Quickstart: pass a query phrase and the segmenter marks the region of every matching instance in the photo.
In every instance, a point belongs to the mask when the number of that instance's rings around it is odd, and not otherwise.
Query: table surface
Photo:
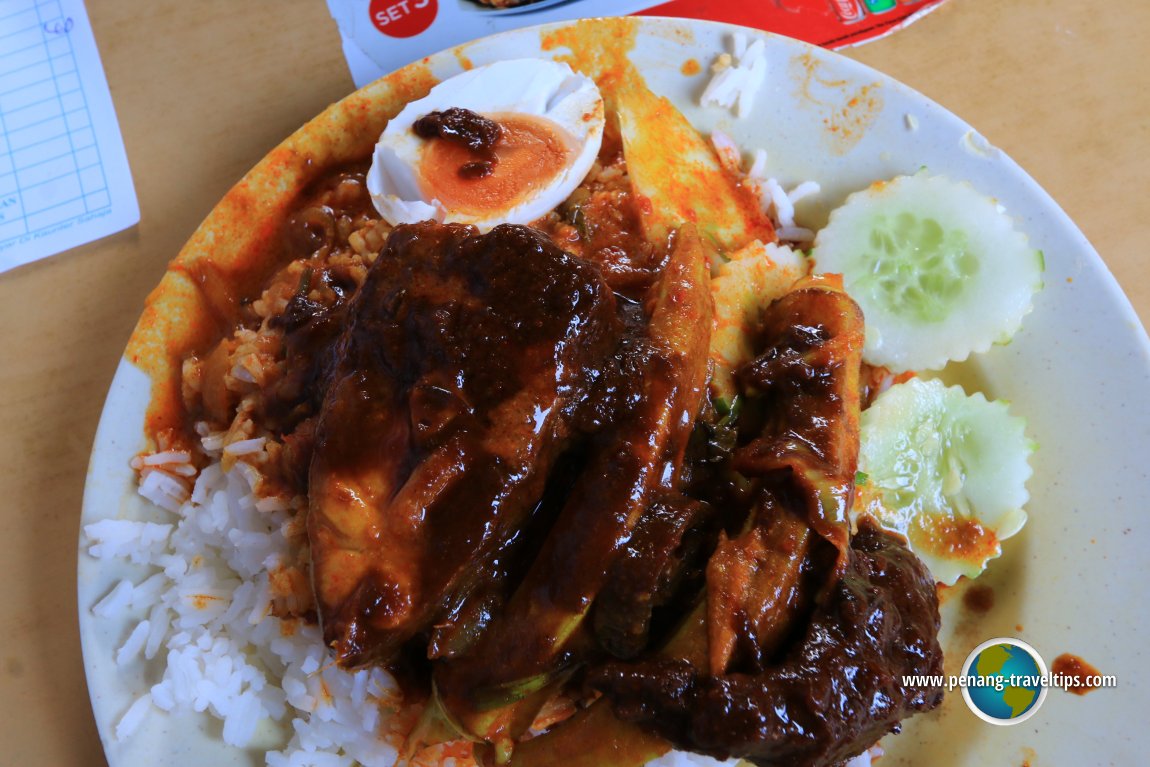
[[[113,371],[146,297],[186,238],[233,182],[288,133],[353,89],[335,28],[323,2],[128,0],[88,0],[88,9],[116,107],[140,202],[141,223],[125,232],[0,276],[0,584],[0,735],[6,764],[68,767],[104,764],[84,681],[76,619],[75,576],[77,528],[89,449]],[[1150,3],[1103,4],[1064,0],[952,0],[929,16],[891,36],[846,54],[889,74],[957,113],[1027,170],[1081,227],[1125,290],[1145,325],[1150,319],[1150,273],[1143,243],[1150,162],[1150,71],[1141,61],[1150,35]]]

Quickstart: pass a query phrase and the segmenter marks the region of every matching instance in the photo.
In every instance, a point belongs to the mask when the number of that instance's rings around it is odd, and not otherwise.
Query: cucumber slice
[[[959,361],[1012,337],[1031,308],[1033,294],[1042,287],[1043,259],[994,200],[977,192],[968,184],[922,173],[875,184],[853,195],[831,214],[827,225],[818,233],[812,251],[816,272],[841,273],[848,293],[861,305],[867,325],[864,359],[871,364],[885,366],[895,372],[939,369],[951,360]]]
[[[902,534],[939,582],[953,584],[960,575],[975,578],[1000,551],[999,542],[1017,533],[1028,518],[1023,508],[1029,497],[1025,485],[1032,472],[1028,460],[1035,447],[1025,434],[1025,420],[1009,414],[1006,402],[988,401],[980,392],[969,396],[958,386],[946,387],[941,381],[915,378],[884,391],[861,416],[859,471],[865,474],[867,482],[858,488],[861,511],[874,517],[883,527]]]

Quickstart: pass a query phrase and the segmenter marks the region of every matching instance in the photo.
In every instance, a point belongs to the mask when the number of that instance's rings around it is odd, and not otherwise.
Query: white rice
[[[711,142],[721,165],[729,172],[740,178],[742,182],[757,198],[761,209],[775,224],[776,233],[781,241],[802,246],[812,242],[815,235],[814,230],[797,225],[795,207],[798,202],[819,193],[822,189],[817,182],[809,180],[799,183],[789,191],[785,190],[781,182],[776,178],[768,175],[767,154],[763,149],[754,150],[749,166],[744,170],[742,151],[734,140],[722,130],[716,129],[711,132]]]
[[[223,450],[224,454],[233,456],[237,456],[253,454],[263,450],[266,440],[264,437],[255,438],[235,441],[225,446]]]
[[[750,113],[756,96],[765,81],[767,73],[765,42],[760,38],[749,44],[745,33],[737,32],[732,35],[732,54],[721,54],[712,68],[714,74],[700,97],[702,105],[734,110],[739,118]]]
[[[290,565],[290,540],[300,534],[294,511],[303,504],[278,498],[255,499],[253,489],[260,476],[250,465],[238,461],[228,473],[217,461],[200,473],[191,489],[179,485],[184,501],[175,504],[171,524],[108,519],[85,526],[88,554],[100,559],[124,559],[151,569],[137,584],[123,579],[89,609],[101,619],[138,615],[114,655],[116,666],[124,668],[161,656],[162,673],[124,712],[113,730],[117,739],[129,738],[156,711],[206,712],[223,722],[223,741],[238,748],[249,746],[264,720],[278,723],[285,733],[283,750],[268,752],[265,763],[274,767],[302,767],[306,765],[393,765],[397,756],[381,725],[385,711],[394,710],[399,700],[395,681],[380,668],[349,673],[330,663],[317,626],[271,615],[274,594],[270,581],[277,569]],[[140,492],[168,509],[175,496],[169,473],[155,469],[142,478]],[[160,453],[141,459],[140,466],[159,467],[191,457]],[[234,445],[231,454],[251,456],[264,448],[262,439]]]
[[[191,454],[185,451],[166,451],[164,452],[156,453],[140,458],[140,464],[146,466],[161,466],[167,464],[188,464],[191,460]]]
[[[200,473],[184,501],[176,505],[170,525],[110,518],[85,526],[88,554],[101,560],[124,559],[152,570],[137,582],[122,580],[89,609],[100,618],[116,619],[128,614],[138,616],[113,656],[117,667],[126,668],[160,657],[162,671],[123,713],[113,729],[116,740],[128,739],[151,717],[171,713],[206,712],[223,723],[222,740],[238,748],[249,747],[263,722],[276,722],[284,733],[283,749],[265,753],[268,767],[389,767],[397,762],[401,734],[392,716],[401,702],[394,678],[379,668],[348,673],[331,662],[318,627],[295,619],[282,620],[273,614],[272,573],[290,562],[292,540],[301,535],[297,515],[303,499],[256,498],[260,475],[251,465],[237,460],[228,472],[219,460],[224,452],[236,454],[234,443]],[[652,762],[652,767],[709,767],[718,761],[693,754],[671,753]],[[263,440],[249,440],[237,452],[248,457],[263,449]],[[181,456],[143,457],[140,466],[158,466]],[[463,760],[446,757],[442,767],[463,767]],[[157,470],[147,476],[168,476]]]
[[[166,511],[177,512],[188,497],[189,491],[186,482],[175,472],[170,472],[157,467],[155,470],[141,472],[140,494],[150,501]]]
[[[758,197],[762,210],[774,221],[780,241],[806,246],[814,240],[814,230],[797,225],[795,221],[795,204],[800,200],[820,192],[820,187],[815,181],[804,181],[787,192],[777,179],[768,175],[766,151],[761,149],[753,151],[751,164],[744,170],[741,150],[734,140],[721,130],[715,129],[711,135],[712,144],[723,167],[741,178]],[[731,53],[720,53],[712,67],[713,75],[700,98],[701,106],[734,109],[740,118],[748,114],[759,91],[766,82],[767,68],[765,42],[760,38],[749,44],[745,33],[737,32],[731,35]]]
[[[115,736],[117,740],[123,740],[134,734],[144,720],[151,705],[151,698],[149,694],[144,694],[137,698],[129,708],[115,728]]]

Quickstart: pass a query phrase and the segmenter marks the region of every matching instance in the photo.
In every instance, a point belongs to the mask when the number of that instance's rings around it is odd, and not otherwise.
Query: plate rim
[[[108,410],[115,391],[128,385],[126,378],[143,371],[126,355],[121,357],[102,409],[88,464],[77,541],[77,589],[80,637],[87,686],[105,755],[112,767],[123,767],[114,761],[110,747],[114,741],[113,718],[102,718],[97,712],[97,691],[91,683],[91,664],[112,662],[110,658],[96,658],[91,631],[97,618],[91,614],[91,603],[85,602],[84,559],[95,562],[86,552],[85,525],[108,516],[98,498],[94,474],[98,467],[97,454],[122,415]],[[1150,337],[1128,297],[1102,257],[1077,225],[1050,194],[1006,153],[996,149],[1009,173],[1022,182],[1029,197],[1039,202],[1042,208],[1053,213],[1058,224],[1073,235],[1073,250],[1086,256],[1104,294],[1105,302],[1121,315],[1143,372],[1150,376]],[[722,22],[655,16],[631,17],[643,32],[647,26],[656,29],[663,26],[707,27],[726,32],[740,31],[770,38],[830,60],[854,73],[882,82],[883,86],[901,91],[913,101],[928,104],[937,112],[937,116],[955,125],[974,130],[965,120],[915,89],[872,67],[842,54],[772,32]],[[503,31],[443,49],[423,59],[448,62],[457,58],[457,53],[477,44],[486,44],[530,34],[538,35],[546,31],[596,20],[577,20],[553,22]],[[362,88],[353,90],[335,103],[340,104],[378,84],[378,80]],[[236,185],[240,185],[274,150],[258,160]],[[205,215],[204,222],[210,219],[223,200]],[[304,124],[308,125],[328,114],[326,110]],[[421,62],[417,61],[395,71],[407,71]],[[203,225],[202,221],[189,237],[189,243]],[[294,130],[276,149],[296,135]],[[134,339],[140,329],[138,324],[131,333]],[[169,264],[166,277],[178,255]],[[138,447],[143,447],[143,433]]]

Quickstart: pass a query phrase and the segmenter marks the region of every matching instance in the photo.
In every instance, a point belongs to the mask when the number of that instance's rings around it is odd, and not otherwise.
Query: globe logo
[[[996,638],[983,643],[974,649],[964,663],[962,675],[966,680],[961,692],[969,708],[984,721],[998,725],[1012,725],[1024,721],[1037,712],[1047,694],[1047,688],[1043,683],[1047,678],[1047,667],[1037,652],[1027,643],[1011,638]]]

